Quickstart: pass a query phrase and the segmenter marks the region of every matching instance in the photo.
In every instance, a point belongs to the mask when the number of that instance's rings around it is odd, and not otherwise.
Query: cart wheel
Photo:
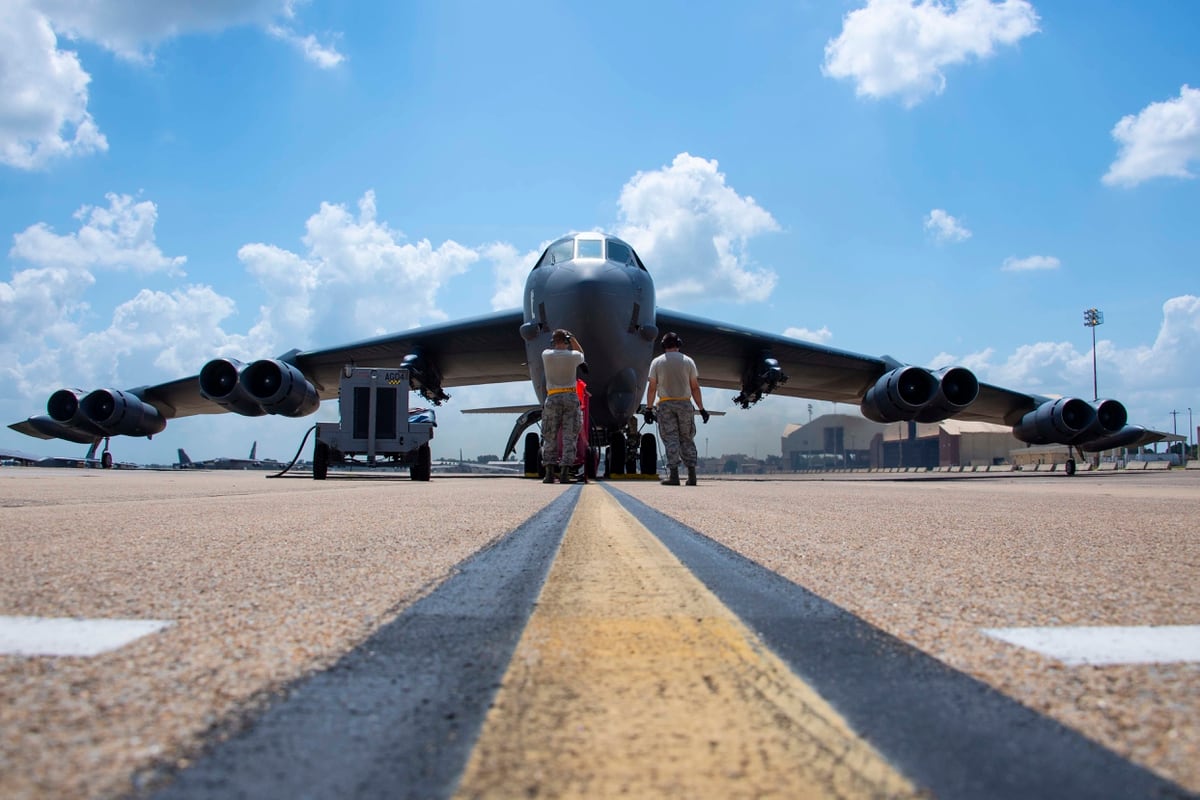
[[[431,477],[431,450],[428,444],[423,444],[418,447],[415,462],[410,469],[410,476],[412,480],[421,481],[429,481]]]
[[[640,458],[640,473],[643,475],[657,475],[657,454],[656,439],[653,434],[646,433],[642,435],[641,441]]]
[[[524,442],[524,467],[525,477],[540,477],[541,468],[540,445],[540,438],[538,434],[534,432],[530,432],[526,434]]]
[[[313,464],[312,470],[314,480],[326,480],[329,460],[329,445],[317,440],[314,447]]]

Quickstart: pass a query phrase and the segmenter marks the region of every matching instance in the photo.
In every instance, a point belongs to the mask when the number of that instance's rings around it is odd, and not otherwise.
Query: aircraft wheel
[[[428,444],[423,444],[418,447],[415,462],[410,468],[410,476],[412,480],[419,481],[429,481],[431,477],[431,450]]]
[[[657,446],[656,437],[652,434],[647,433],[642,435],[641,439],[640,456],[640,473],[643,475],[657,475]]]
[[[111,469],[113,466],[113,458],[110,452],[106,451],[102,453],[101,460],[101,465],[103,469]]]
[[[524,469],[526,477],[536,476],[540,477],[541,471],[540,442],[540,438],[538,434],[534,432],[530,432],[526,434],[524,442]]]
[[[329,461],[329,445],[317,440],[314,447],[313,464],[312,472],[314,480],[326,480]]]
[[[612,438],[609,447],[608,472],[608,478],[615,474],[626,475],[626,444],[623,433],[619,433]]]
[[[1070,476],[1075,475],[1077,466],[1075,458],[1069,458],[1066,462],[1065,469],[1067,475]]]

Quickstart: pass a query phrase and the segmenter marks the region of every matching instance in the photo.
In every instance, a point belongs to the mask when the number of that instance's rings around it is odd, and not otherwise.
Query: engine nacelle
[[[939,422],[955,415],[966,409],[977,399],[979,392],[979,382],[974,373],[963,367],[947,367],[935,373],[938,383],[938,389],[932,400],[914,417],[917,422]]]
[[[106,435],[104,431],[95,425],[83,412],[81,404],[87,393],[80,389],[60,389],[52,394],[47,401],[47,413],[51,419],[66,428],[80,431],[98,437]],[[58,432],[50,435],[59,436]]]
[[[1135,443],[1140,440],[1145,433],[1145,428],[1137,425],[1126,425],[1115,433],[1091,439],[1077,446],[1081,449],[1088,452],[1098,452],[1127,446]]]
[[[145,436],[150,437],[162,431],[166,425],[166,420],[158,409],[130,393],[113,389],[99,389],[88,394],[80,402],[80,410],[94,425],[109,435]]]
[[[788,380],[788,375],[784,373],[778,360],[768,353],[764,353],[754,362],[749,365],[743,375],[741,391],[734,399],[734,403],[744,408],[748,408],[772,392],[781,384]]]
[[[1052,444],[1076,444],[1096,422],[1097,409],[1087,402],[1078,398],[1060,398],[1047,401],[1025,415],[1018,424],[1013,427],[1013,435],[1018,439],[1029,444],[1037,445]]]
[[[1071,443],[1084,450],[1094,452],[1122,447],[1139,439],[1144,432],[1144,427],[1127,425],[1128,416],[1125,407],[1118,401],[1110,399],[1102,399],[1089,404],[1094,411],[1093,420],[1089,427],[1076,436]]]
[[[238,360],[229,358],[220,358],[209,361],[201,370],[199,377],[200,392],[203,397],[223,407],[228,411],[247,416],[261,416],[268,412],[251,396],[241,381],[241,375],[248,366]]]
[[[1128,415],[1124,405],[1118,401],[1111,399],[1093,401],[1092,406],[1095,410],[1095,419],[1093,423],[1084,434],[1085,440],[1116,435],[1127,427]]]
[[[298,368],[291,364],[274,359],[261,359],[242,369],[239,381],[250,398],[267,413],[293,417],[305,416],[316,411],[320,404],[319,395],[315,387]]]
[[[879,423],[886,423],[912,420],[937,397],[939,389],[939,379],[926,369],[913,366],[903,366],[892,370],[880,377],[866,393],[861,402],[861,409],[865,417]]]

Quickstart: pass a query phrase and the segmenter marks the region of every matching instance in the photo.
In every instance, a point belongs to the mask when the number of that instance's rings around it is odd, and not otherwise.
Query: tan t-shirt
[[[583,361],[583,355],[579,351],[571,350],[558,350],[551,348],[543,351],[542,356],[545,373],[547,390],[560,389],[569,389],[574,390],[576,386],[576,369]]]
[[[657,394],[659,398],[691,399],[691,377],[698,377],[698,369],[693,359],[681,352],[675,351],[664,353],[652,360],[648,374],[657,381]]]

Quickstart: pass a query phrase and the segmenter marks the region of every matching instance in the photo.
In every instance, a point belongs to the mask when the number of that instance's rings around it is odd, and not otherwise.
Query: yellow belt
[[[667,401],[688,401],[692,398],[688,397],[660,397],[659,400],[660,402]]]
[[[571,387],[569,388],[561,388],[549,389],[547,393],[549,395],[553,395],[565,393],[572,393],[576,392],[576,387]]]

